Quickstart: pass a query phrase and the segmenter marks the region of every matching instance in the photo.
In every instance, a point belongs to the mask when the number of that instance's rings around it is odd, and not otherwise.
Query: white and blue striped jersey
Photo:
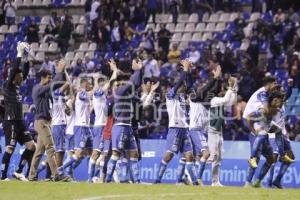
[[[173,89],[171,89],[166,96],[166,105],[169,118],[169,128],[188,128],[188,124],[187,122],[188,118],[187,117],[187,108],[184,96],[182,95],[175,95],[175,92],[174,94]]]
[[[248,115],[256,111],[257,111],[257,109],[264,105],[264,104],[268,102],[268,95],[266,90],[265,87],[262,87],[259,89],[253,94],[252,95],[248,101],[248,103],[247,103],[243,114],[243,118],[246,119],[247,119]]]
[[[93,95],[93,100],[92,100],[95,113],[95,121],[94,126],[105,126],[107,121],[107,112],[106,97],[104,92],[100,89],[99,89],[95,91]]]
[[[66,102],[65,95],[59,90],[61,89],[58,89],[54,91],[53,99],[52,116],[52,125],[66,125],[66,112],[65,114],[66,106]]]
[[[189,127],[190,131],[192,129],[196,129],[207,130],[209,123],[209,114],[207,109],[199,102],[194,102],[190,100],[189,101],[190,107],[189,116],[190,120]]]
[[[86,127],[90,126],[90,115],[91,111],[90,104],[90,98],[87,91],[82,90],[77,93],[77,94],[75,102],[75,126],[81,126]]]
[[[287,131],[285,127],[285,110],[284,105],[273,118],[272,123],[274,125],[281,129],[283,135],[287,135]],[[274,137],[275,139],[275,134],[271,135],[269,134],[270,137]]]

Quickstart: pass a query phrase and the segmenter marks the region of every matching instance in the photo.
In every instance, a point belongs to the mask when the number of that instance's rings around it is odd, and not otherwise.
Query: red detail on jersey
[[[110,115],[107,120],[107,122],[104,128],[103,133],[103,138],[106,140],[110,140],[111,138],[111,133],[112,127],[114,123],[114,120],[113,115]]]

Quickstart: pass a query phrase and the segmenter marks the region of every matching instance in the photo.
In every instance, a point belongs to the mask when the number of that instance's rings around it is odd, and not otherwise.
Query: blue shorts
[[[282,136],[283,142],[282,140],[283,144],[283,150],[284,152],[288,152],[292,150],[291,147],[290,142],[287,137],[288,136]],[[275,154],[279,154],[279,150],[278,146],[276,142],[276,138],[269,138],[270,143],[273,149],[273,153]]]
[[[92,149],[93,139],[91,131],[89,127],[74,126],[74,136],[75,136],[74,140],[75,144],[74,148],[82,150],[87,148],[88,149]]]
[[[201,130],[190,130],[189,133],[191,140],[193,148],[193,154],[196,156],[201,156],[202,152],[203,151],[208,149],[207,137],[207,133],[205,131]]]
[[[137,152],[137,146],[135,138],[133,134],[133,130],[132,130],[131,126],[117,125],[113,125],[112,130],[112,150],[114,150],[120,152],[124,151],[125,150],[136,150]]]
[[[102,143],[103,137],[102,137],[104,126],[97,126],[93,128],[93,150],[95,150],[101,152],[100,145],[101,141]]]
[[[101,152],[107,153],[111,152],[112,148],[112,145],[111,140],[109,140],[103,139],[105,140],[102,140],[100,144],[100,148]]]
[[[65,141],[65,150],[70,151],[74,151],[75,142],[74,141],[74,135],[70,135],[66,134]]]
[[[55,146],[55,152],[60,152],[65,151],[64,145],[65,141],[65,137],[66,125],[54,125],[53,127],[52,125],[52,130],[53,138]]]
[[[265,157],[273,156],[273,149],[271,145],[269,140],[269,136],[268,135],[264,135],[266,136],[262,136],[264,137],[263,140],[261,147],[259,147],[259,152],[261,152],[261,154]]]
[[[178,152],[183,153],[192,152],[192,144],[188,131],[188,129],[184,128],[169,128],[167,138],[167,151],[177,154]]]
[[[269,141],[271,146],[273,150],[273,152],[274,154],[278,154],[278,146],[276,142],[275,138],[269,138]]]

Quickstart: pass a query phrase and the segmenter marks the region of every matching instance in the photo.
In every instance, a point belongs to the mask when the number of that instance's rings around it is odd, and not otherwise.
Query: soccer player
[[[51,109],[52,92],[64,85],[65,81],[65,75],[64,71],[65,67],[65,63],[62,59],[58,64],[57,69],[57,73],[52,81],[52,72],[51,71],[44,69],[40,72],[40,83],[34,86],[32,93],[33,101],[36,109],[35,118],[35,124],[34,122],[35,129],[38,134],[37,143],[37,147],[32,160],[31,168],[29,178],[30,181],[37,181],[37,170],[41,159],[45,151],[47,155],[47,162],[51,170],[53,181],[69,181],[69,177],[58,173],[56,160],[55,157],[55,152],[52,132],[51,131],[51,120],[52,118],[50,113]]]
[[[141,84],[142,76],[141,70],[143,66],[141,59],[134,59],[132,62],[132,69],[134,70],[134,74],[131,76],[129,81],[119,81],[115,83],[119,85],[114,90],[114,112],[115,122],[112,129],[112,155],[110,159],[108,164],[107,171],[106,182],[111,182],[113,174],[115,170],[117,161],[119,160],[122,153],[128,154],[129,160],[130,169],[133,175],[134,183],[139,183],[139,177],[138,154],[137,147],[136,143],[131,126],[132,114],[133,109],[132,106],[132,99],[134,98],[135,90],[139,88]]]
[[[69,87],[69,83],[67,81],[63,86],[55,91],[54,92],[53,100],[52,117],[52,128],[53,136],[55,147],[55,154],[56,162],[58,167],[62,166],[65,152],[64,141],[65,143],[65,136],[67,120],[66,119],[66,113],[67,111],[65,90]]]
[[[219,178],[220,167],[222,159],[223,136],[223,127],[225,119],[224,118],[225,108],[231,106],[236,102],[237,94],[237,79],[231,76],[228,80],[228,88],[225,94],[225,96],[221,97],[216,97],[212,98],[210,107],[209,112],[209,116],[208,139],[208,144],[210,155],[212,158],[212,182],[211,186],[221,187],[224,186],[220,183]]]
[[[261,182],[273,163],[275,162],[275,158],[273,154],[273,150],[269,140],[269,136],[268,134],[272,126],[272,119],[278,112],[281,108],[283,104],[284,95],[279,91],[275,90],[269,94],[268,100],[268,104],[264,106],[249,114],[248,117],[247,122],[251,131],[257,135],[257,136],[254,142],[255,144],[259,139],[261,143],[259,147],[262,155],[266,158],[266,161],[262,167],[259,174],[255,184],[252,186],[257,187],[261,187]]]
[[[155,183],[161,183],[161,180],[169,162],[170,162],[175,154],[182,153],[186,160],[186,164],[185,166],[192,180],[193,185],[198,185],[198,184],[195,172],[195,167],[193,161],[192,144],[188,132],[187,113],[186,102],[184,94],[186,91],[186,85],[183,83],[186,81],[188,72],[189,72],[191,65],[190,61],[184,60],[181,63],[183,67],[183,71],[181,73],[179,81],[176,82],[175,86],[171,88],[168,92],[166,96],[166,101],[167,109],[169,117],[169,128],[167,138],[167,150],[161,162]],[[177,183],[180,184],[183,182],[182,178],[184,169],[182,171],[183,163],[179,164]]]
[[[22,68],[20,70],[21,62],[22,58],[27,59],[25,54],[29,54],[29,45],[23,42],[19,42],[17,48],[17,59],[13,63],[12,67],[9,72],[8,77],[3,86],[3,91],[4,101],[3,99],[5,113],[4,111],[3,129],[5,136],[5,142],[6,148],[2,159],[1,176],[1,180],[8,180],[7,175],[10,160],[13,153],[15,149],[17,142],[21,145],[25,145],[26,149],[21,156],[17,171],[13,174],[17,179],[23,181],[28,181],[22,173],[22,171],[27,162],[30,167],[32,157],[36,148],[35,144],[27,129],[23,119],[23,112],[22,97],[19,89],[24,79],[26,79],[29,72],[29,62],[25,62]]]
[[[95,173],[95,165],[97,160],[100,155],[101,151],[100,148],[100,144],[102,139],[102,135],[104,127],[107,121],[107,112],[106,97],[107,93],[112,81],[116,79],[117,77],[117,72],[118,72],[116,64],[114,60],[110,60],[109,64],[111,69],[113,73],[109,81],[105,81],[105,79],[101,78],[97,78],[99,79],[95,81],[94,93],[92,99],[93,106],[95,113],[95,120],[93,132],[93,150],[92,155],[89,161],[88,170],[88,182],[92,182],[92,178],[94,177]]]
[[[205,100],[217,82],[221,74],[221,68],[218,64],[216,69],[212,71],[213,73],[213,78],[209,80],[209,82],[199,91],[195,90],[194,92],[190,94],[189,103],[190,107],[189,116],[190,118],[189,131],[193,147],[193,152],[197,165],[197,177],[199,185],[203,185],[202,178],[203,173],[205,169],[206,163],[210,155],[207,142],[207,131],[209,119],[208,111],[206,107],[204,107],[208,105],[203,105]]]

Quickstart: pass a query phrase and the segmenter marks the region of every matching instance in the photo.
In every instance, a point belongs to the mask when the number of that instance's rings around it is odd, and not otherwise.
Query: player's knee
[[[266,161],[269,165],[273,165],[271,164],[275,163],[275,156],[274,155],[269,157],[268,157]]]
[[[287,154],[291,159],[295,159],[295,154],[294,156],[293,150],[292,152],[291,150],[287,152]]]
[[[275,161],[274,162],[278,160],[278,154],[274,154],[273,156]]]
[[[113,151],[112,153],[112,157],[113,156],[118,159],[120,158],[120,153],[117,151]]]
[[[193,160],[194,158],[192,153],[190,152],[189,152],[185,154],[186,161],[189,162],[193,162]]]
[[[13,153],[14,149],[14,147],[10,146],[6,146],[6,153],[11,154]]]
[[[165,155],[163,160],[166,162],[169,162],[171,159],[172,161],[172,159],[174,155],[172,152],[167,152]]]
[[[94,160],[97,160],[99,156],[100,153],[97,151],[93,151],[91,158]]]
[[[203,159],[206,160],[210,157],[210,154],[208,150],[204,150],[202,156]]]
[[[29,142],[25,144],[26,148],[32,151],[35,151],[36,150],[36,146],[34,142],[32,141]]]

